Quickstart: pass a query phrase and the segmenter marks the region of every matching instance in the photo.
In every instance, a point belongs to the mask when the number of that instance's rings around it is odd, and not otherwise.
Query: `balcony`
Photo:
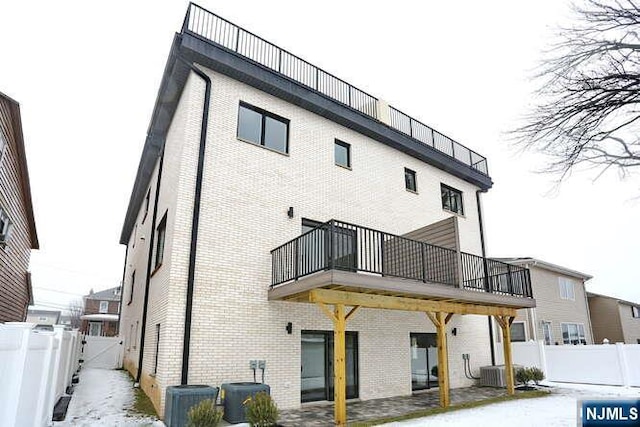
[[[395,131],[411,138],[412,142],[444,155],[462,167],[479,173],[488,178],[488,168],[486,158],[445,135],[360,89],[321,69],[293,54],[193,3],[189,7],[183,24],[182,33],[190,35],[251,62],[296,84],[311,90],[315,93],[356,111],[360,114],[384,124]]]
[[[272,282],[269,298],[294,300],[309,291],[322,288],[433,300],[446,300],[472,304],[480,304],[514,308],[534,307],[536,303],[532,296],[529,269],[408,238],[336,220],[331,220],[272,250]]]

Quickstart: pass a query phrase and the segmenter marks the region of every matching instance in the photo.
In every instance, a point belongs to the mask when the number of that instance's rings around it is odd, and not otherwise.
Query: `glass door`
[[[410,333],[411,371],[412,391],[427,389],[438,386],[437,348],[436,333]]]
[[[324,400],[332,401],[334,397],[333,347],[334,343],[332,331],[302,331],[301,370],[301,402]],[[358,373],[357,332],[346,332],[345,340],[346,350],[346,398],[358,398]]]

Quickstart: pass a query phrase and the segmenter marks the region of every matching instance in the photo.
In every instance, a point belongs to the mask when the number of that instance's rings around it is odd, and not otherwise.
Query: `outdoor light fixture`
[[[451,332],[453,336],[457,336],[457,332],[458,332],[457,328],[454,327]]]
[[[289,218],[293,218],[294,214],[294,209],[293,207],[289,207],[288,211],[287,212]]]
[[[286,326],[286,330],[288,334],[292,334],[292,322],[288,322]]]

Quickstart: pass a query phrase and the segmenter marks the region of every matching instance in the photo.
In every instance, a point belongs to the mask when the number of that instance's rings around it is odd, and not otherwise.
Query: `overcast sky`
[[[520,154],[509,148],[507,131],[515,128],[531,103],[531,77],[545,47],[553,40],[554,28],[571,17],[566,1],[542,0],[534,2],[494,1],[423,2],[409,1],[295,1],[201,0],[199,4],[401,109],[487,157],[494,186],[484,197],[487,248],[490,256],[532,256],[593,275],[588,290],[640,302],[640,175],[621,181],[614,172],[594,182],[595,173],[576,173],[552,195],[553,177],[535,172],[545,159],[531,154]],[[36,304],[58,308],[89,292],[119,285],[122,275],[124,247],[117,243],[154,103],[174,33],[180,30],[188,2],[116,1],[1,1],[0,8],[0,90],[20,102],[37,227],[41,249],[32,253],[31,264]]]

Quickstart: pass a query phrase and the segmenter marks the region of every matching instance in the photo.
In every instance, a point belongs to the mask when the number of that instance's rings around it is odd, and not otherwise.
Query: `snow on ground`
[[[632,387],[604,386],[545,382],[551,392],[549,396],[540,398],[524,399],[499,403],[476,408],[454,411],[449,413],[396,423],[385,424],[385,426],[404,427],[439,426],[473,426],[514,427],[543,426],[547,427],[576,426],[577,422],[577,400],[593,398],[640,398],[640,388]]]
[[[156,419],[130,413],[130,409],[134,402],[134,396],[133,385],[126,371],[85,368],[80,373],[80,381],[75,387],[65,420],[60,422],[54,422],[54,427],[81,426],[115,426],[131,427],[138,426],[151,426],[158,427],[165,425]]]

